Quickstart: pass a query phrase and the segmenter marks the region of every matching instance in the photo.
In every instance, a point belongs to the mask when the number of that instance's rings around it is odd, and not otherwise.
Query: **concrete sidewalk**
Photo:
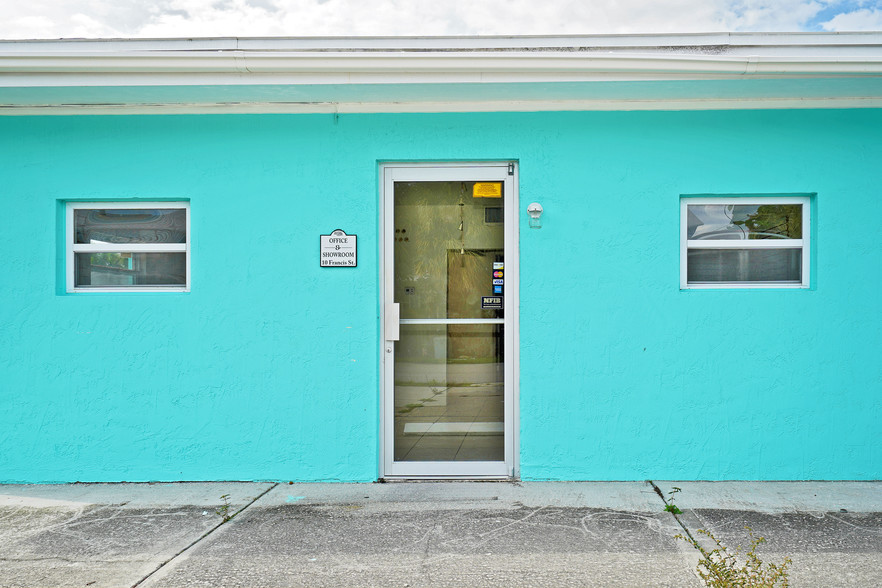
[[[710,530],[729,546],[748,545],[746,525],[769,542],[758,550],[763,561],[781,562],[788,555],[793,561],[790,577],[795,587],[882,585],[882,482],[654,482],[664,496],[676,485],[682,489],[675,500],[684,513],[677,517],[664,511],[664,501],[649,483],[459,482],[365,484],[207,483],[0,485],[0,586],[172,587],[177,586],[387,586],[410,587],[459,586],[617,586],[700,587],[695,571],[697,551],[674,535],[701,528]],[[221,495],[229,495],[231,520],[223,524]]]

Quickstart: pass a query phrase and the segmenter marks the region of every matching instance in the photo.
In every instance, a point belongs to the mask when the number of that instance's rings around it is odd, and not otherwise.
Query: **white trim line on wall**
[[[842,97],[838,98],[770,98],[646,100],[608,100],[512,101],[416,102],[350,103],[198,103],[176,104],[90,104],[0,105],[0,115],[60,115],[87,114],[100,115],[167,114],[296,114],[399,113],[585,111],[624,111],[812,109],[882,108],[882,97]]]

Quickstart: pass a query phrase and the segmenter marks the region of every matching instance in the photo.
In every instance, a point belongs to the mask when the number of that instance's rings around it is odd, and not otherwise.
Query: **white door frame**
[[[380,165],[380,270],[381,290],[380,311],[381,315],[380,368],[380,478],[431,479],[513,479],[519,475],[519,411],[518,394],[519,372],[519,342],[518,319],[519,307],[518,166],[515,161],[498,162],[412,163],[385,163]],[[504,315],[504,421],[505,457],[503,462],[466,461],[434,462],[394,462],[394,341],[398,336],[399,317],[394,302],[394,185],[395,181],[504,181],[505,310]]]

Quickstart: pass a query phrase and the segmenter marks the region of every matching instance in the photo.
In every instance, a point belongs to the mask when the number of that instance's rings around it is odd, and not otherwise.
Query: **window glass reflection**
[[[730,282],[734,283],[755,282],[801,283],[802,250],[797,248],[790,249],[765,248],[761,249],[692,249],[688,251],[687,279],[689,283],[697,283]]]
[[[186,243],[186,210],[179,209],[77,209],[74,213],[75,244],[101,243],[126,244],[181,243]]]
[[[475,182],[395,182],[394,270],[395,276],[395,301],[400,304],[402,318],[503,318],[503,309],[482,308],[482,299],[488,296],[504,296],[504,225],[498,222],[488,223],[485,208],[492,207],[501,215],[503,204],[500,198],[474,196]]]
[[[687,239],[698,240],[722,239],[727,240],[780,239],[802,239],[802,204],[766,204],[756,205],[727,204],[723,205],[713,204],[687,205]]]
[[[138,286],[180,286],[186,284],[186,254],[174,252],[170,253],[136,253],[103,252],[99,253],[75,253],[75,287]]]
[[[504,461],[504,390],[503,325],[401,325],[401,339],[395,343],[394,451],[395,461]]]

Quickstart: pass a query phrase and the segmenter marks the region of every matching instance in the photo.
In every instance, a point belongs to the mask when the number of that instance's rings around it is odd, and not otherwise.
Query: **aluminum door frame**
[[[379,477],[385,479],[516,479],[519,471],[519,411],[518,394],[519,372],[519,271],[518,164],[514,161],[493,162],[401,163],[385,163],[380,165],[380,271],[381,289],[380,312],[380,450]],[[397,338],[399,324],[391,306],[394,302],[394,183],[403,181],[502,181],[504,186],[505,312],[504,322],[504,461],[394,462],[394,341],[386,338],[390,336]]]

